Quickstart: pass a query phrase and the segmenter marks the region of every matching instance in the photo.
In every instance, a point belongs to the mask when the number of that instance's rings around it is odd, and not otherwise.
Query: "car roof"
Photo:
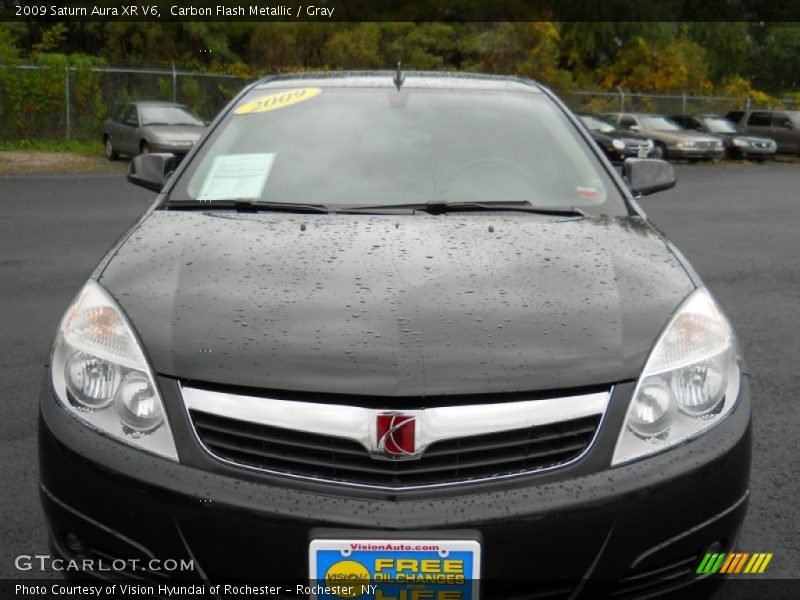
[[[499,91],[511,91],[541,93],[541,86],[534,81],[512,76],[493,75],[477,73],[418,71],[403,71],[405,78],[402,88],[447,89]],[[347,71],[313,72],[273,75],[264,77],[253,85],[253,89],[281,88],[288,84],[295,85],[299,84],[317,87],[350,87],[354,88],[373,87],[384,87],[394,84],[396,71]]]

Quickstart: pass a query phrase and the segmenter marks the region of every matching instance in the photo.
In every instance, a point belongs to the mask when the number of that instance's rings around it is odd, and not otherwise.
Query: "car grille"
[[[314,434],[223,417],[191,409],[190,415],[199,438],[212,455],[242,466],[299,476],[345,483],[397,488],[493,478],[556,467],[572,461],[585,452],[591,443],[599,426],[601,415],[595,415],[546,425],[440,441],[429,446],[421,458],[413,460],[375,459],[356,441],[333,436]]]
[[[649,148],[647,141],[627,138],[622,140],[626,145],[627,149],[636,151],[641,149],[645,149]]]
[[[696,145],[697,145],[698,148],[703,149],[715,149],[719,147],[719,143],[715,141],[698,141]]]
[[[770,148],[770,143],[768,142],[764,142],[758,141],[760,142],[753,142],[753,146],[760,149],[766,149]]]

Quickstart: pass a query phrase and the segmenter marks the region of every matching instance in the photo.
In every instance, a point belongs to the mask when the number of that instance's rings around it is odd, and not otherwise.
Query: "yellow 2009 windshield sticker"
[[[271,94],[246,103],[235,109],[234,114],[238,115],[265,112],[275,110],[296,104],[307,100],[321,93],[322,90],[318,88],[304,88],[300,89],[293,89]]]

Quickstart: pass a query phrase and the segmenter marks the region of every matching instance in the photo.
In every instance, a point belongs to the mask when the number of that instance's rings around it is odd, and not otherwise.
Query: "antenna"
[[[399,92],[401,87],[405,80],[405,75],[402,70],[402,63],[398,60],[395,74],[393,78],[393,82],[396,87]]]

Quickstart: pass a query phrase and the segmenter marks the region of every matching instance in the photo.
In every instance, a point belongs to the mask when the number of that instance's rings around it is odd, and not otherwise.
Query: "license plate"
[[[645,158],[648,156],[649,152],[648,150],[644,148],[640,148],[639,150],[638,148],[638,158]]]
[[[311,541],[309,549],[309,575],[316,593],[311,596],[322,599],[354,598],[384,600],[469,600],[477,597],[477,582],[480,577],[481,544],[475,540],[465,540],[317,539]]]

